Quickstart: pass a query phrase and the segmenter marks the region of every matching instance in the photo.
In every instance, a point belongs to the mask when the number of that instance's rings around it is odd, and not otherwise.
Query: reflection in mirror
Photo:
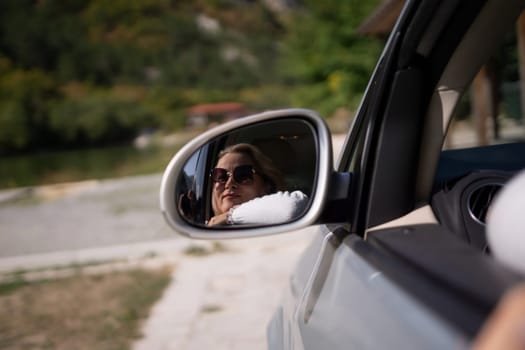
[[[314,190],[313,186],[317,167],[317,142],[314,131],[308,122],[301,119],[282,119],[240,128],[214,139],[196,151],[185,164],[176,188],[176,200],[180,216],[193,225],[220,228],[229,228],[280,224],[297,219],[305,213]]]

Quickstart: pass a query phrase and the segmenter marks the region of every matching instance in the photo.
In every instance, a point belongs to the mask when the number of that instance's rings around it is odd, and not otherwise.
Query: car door
[[[347,139],[337,170],[352,173],[352,188],[331,210],[342,211],[346,221],[318,227],[318,235],[297,265],[283,303],[269,325],[269,346],[273,349],[345,349],[349,348],[366,349],[388,348],[421,349],[466,348],[490,311],[504,291],[518,279],[479,251],[457,239],[438,223],[429,204],[429,189],[438,162],[446,121],[442,119],[447,113],[444,102],[451,96],[456,101],[464,86],[448,90],[439,85],[444,81],[456,81],[449,76],[455,72],[464,80],[473,75],[489,54],[481,47],[482,27],[492,23],[491,33],[506,30],[505,26],[513,23],[523,7],[522,0],[502,5],[494,1],[408,1],[391,35],[365,94],[363,101]],[[481,56],[472,66],[459,64],[458,54]],[[457,67],[469,72],[457,73]],[[485,45],[490,46],[490,34]]]

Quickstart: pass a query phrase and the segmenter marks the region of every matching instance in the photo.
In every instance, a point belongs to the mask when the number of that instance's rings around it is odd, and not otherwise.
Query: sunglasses
[[[233,180],[238,184],[244,185],[251,184],[254,178],[255,170],[252,165],[243,165],[236,167],[231,173],[225,169],[221,168],[213,168],[210,175],[213,182],[217,183],[222,184],[226,183],[230,177],[233,177]]]

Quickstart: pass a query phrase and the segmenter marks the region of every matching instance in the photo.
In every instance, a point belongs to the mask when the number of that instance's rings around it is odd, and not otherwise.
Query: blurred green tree
[[[49,106],[59,95],[56,84],[50,76],[39,70],[12,70],[0,72],[0,154],[23,150],[29,148],[55,144],[54,135],[48,126],[49,114]]]
[[[337,2],[333,0],[320,1],[304,0],[300,8],[282,12],[271,11],[263,2],[230,0],[113,0],[1,0],[0,6],[0,150],[2,154],[43,148],[84,146],[127,140],[146,127],[160,127],[169,131],[184,126],[184,109],[193,104],[237,99],[255,108],[267,108],[293,105],[317,109],[327,116],[339,107],[352,107],[359,98],[378,55],[381,44],[368,38],[360,38],[354,30],[379,0]],[[122,87],[139,92],[132,99],[114,92]]]
[[[367,82],[380,53],[384,42],[372,38],[360,36],[357,32],[358,26],[380,1],[376,0],[359,1],[355,0],[347,1],[328,0],[320,2],[313,0],[304,0],[302,9],[294,13],[288,20],[288,33],[284,41],[282,68],[288,84],[294,88],[292,98],[293,104],[317,109],[324,115],[330,116],[338,107],[355,108],[366,86]]]
[[[82,99],[64,99],[55,105],[51,112],[50,126],[62,139],[62,143],[80,143],[84,145],[100,145],[128,140],[136,135],[137,129],[154,126],[155,116],[142,104],[122,99],[116,98],[105,92],[99,92]]]

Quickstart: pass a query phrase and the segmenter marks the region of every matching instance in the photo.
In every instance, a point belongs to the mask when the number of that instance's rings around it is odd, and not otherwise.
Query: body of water
[[[0,189],[57,183],[79,181],[89,179],[111,178],[160,172],[164,169],[179,147],[150,147],[143,149],[138,149],[132,146],[117,146],[104,148],[50,152],[44,152],[33,154],[0,158]]]

